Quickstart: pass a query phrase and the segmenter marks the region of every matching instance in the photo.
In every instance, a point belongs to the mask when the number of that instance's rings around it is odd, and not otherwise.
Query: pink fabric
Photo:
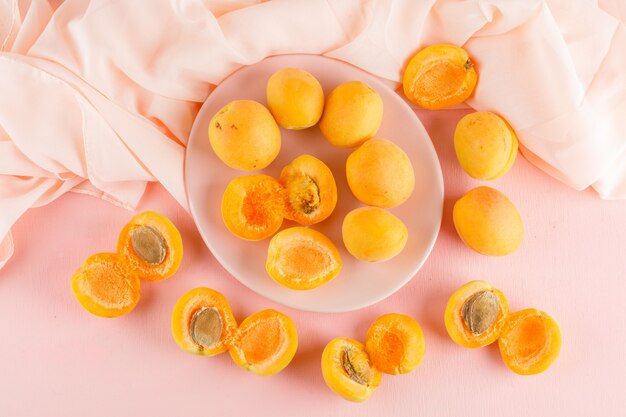
[[[152,0],[148,2],[67,0],[55,10],[44,0],[0,0],[0,241],[0,267],[13,252],[9,229],[28,208],[43,205],[70,190],[94,195],[127,208],[136,207],[148,181],[160,181],[184,208],[186,204],[183,171],[185,145],[195,114],[213,87],[238,67],[255,63],[270,55],[292,53],[323,54],[344,60],[397,84],[407,59],[420,48],[436,41],[464,45],[476,63],[481,77],[475,95],[467,103],[475,109],[498,111],[517,129],[524,154],[537,166],[578,190],[592,185],[603,198],[626,199],[626,6],[619,0],[465,0],[398,1],[352,0],[275,0],[270,2],[209,0]]]

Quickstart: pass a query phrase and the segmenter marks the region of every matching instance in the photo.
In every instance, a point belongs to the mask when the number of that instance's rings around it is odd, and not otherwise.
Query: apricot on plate
[[[237,324],[226,298],[220,293],[212,289],[203,287],[193,289],[184,294],[177,302],[172,313],[171,322],[172,335],[180,348],[190,353],[207,356],[212,356],[228,350],[232,345]]]
[[[458,46],[441,44],[429,46],[419,51],[409,62],[405,70],[403,78],[403,88],[405,96],[413,103],[424,108],[434,110],[453,106],[461,103],[471,96],[477,83],[478,75],[466,51]]]
[[[146,211],[135,216],[126,224],[120,233],[117,244],[117,251],[122,257],[125,264],[142,279],[153,281],[160,281],[173,275],[179,267],[183,257],[183,245],[180,233],[174,224],[166,217],[153,211]]]
[[[328,282],[337,276],[341,270],[342,262],[338,251],[333,242],[320,232],[309,228],[301,227],[293,227],[281,231],[274,236],[269,244],[266,268],[269,275],[278,283],[288,288],[298,290],[306,290],[318,287]]]
[[[374,321],[367,333],[365,348],[373,365],[382,372],[394,375],[407,373],[412,371],[418,367],[422,360],[425,350],[424,336],[420,325],[411,317],[401,314],[394,313],[383,315]]]
[[[324,221],[333,211],[337,202],[337,187],[331,170],[320,160],[310,155],[301,155],[295,159],[281,171],[280,182],[286,189],[287,201],[287,207],[286,218],[304,225],[308,225]]]
[[[208,134],[210,143],[218,158],[231,168],[242,170],[256,170],[264,168],[270,164],[279,153],[281,146],[281,139],[280,130],[269,110],[260,103],[250,100],[235,100],[225,106],[214,115],[209,124]]]
[[[297,68],[283,68],[272,75],[268,81],[266,89],[267,101],[269,109],[280,126],[287,129],[304,129],[315,125],[320,119],[324,106],[324,95],[322,87],[316,78],[307,71]]]
[[[365,83],[358,81],[350,81],[342,84],[335,88],[327,98],[323,114],[319,126],[325,138],[334,146],[345,148],[358,146],[374,135],[378,130],[382,121],[383,109],[383,101],[379,94]]]
[[[525,309],[511,314],[500,336],[499,347],[501,355],[506,365],[513,371],[522,375],[530,375],[539,373],[548,369],[558,356],[561,345],[561,336],[559,327],[555,320],[544,312],[534,309]]]
[[[412,164],[406,153],[398,146],[390,141],[382,139],[370,139],[349,155],[346,164],[346,176],[349,187],[356,198],[367,205],[385,208],[395,207],[406,201],[412,194],[415,184],[415,178]]]
[[[498,339],[509,317],[509,309],[507,300],[502,292],[487,282],[477,280],[466,283],[454,292],[447,303],[444,318],[446,328],[448,333],[454,342],[463,347],[470,348],[479,348],[492,343]]]
[[[400,253],[405,247],[408,237],[408,231],[402,220],[385,210],[377,207],[363,207],[352,210],[345,216],[342,226],[342,235],[344,244],[349,253],[359,260],[373,262],[386,261]]]
[[[510,169],[516,157],[518,149],[518,141],[515,133],[505,120],[492,112],[474,112],[463,117],[457,124],[454,136],[455,151],[460,164],[464,171],[473,178],[485,180],[493,180],[500,177]]]
[[[270,309],[261,311],[250,316],[242,322],[236,332],[234,341],[229,353],[237,365],[257,375],[268,376],[278,373],[288,365],[296,353],[298,342],[296,328],[292,320],[286,314]]]
[[[71,287],[74,294],[81,306],[94,315],[111,318],[126,314],[134,308],[140,299],[140,279],[134,274],[129,272],[124,266],[121,257],[115,253],[99,253],[89,257],[73,275],[71,279]]]
[[[453,208],[453,222],[460,237],[465,244],[475,251],[483,255],[500,256],[512,253],[520,246],[523,236],[523,225],[521,217],[515,206],[504,194],[490,187],[482,186],[469,191],[456,202]]]
[[[222,218],[228,230],[238,237],[249,240],[262,240],[272,235],[281,227],[285,213],[285,191],[281,184],[271,177],[261,174],[254,174],[236,178],[229,183],[223,195],[221,207]]]
[[[359,402],[366,401],[381,382],[382,372],[373,366],[363,344],[355,340],[344,338],[334,338],[325,348],[322,354],[321,363],[323,378],[330,389],[337,394],[350,401]]]

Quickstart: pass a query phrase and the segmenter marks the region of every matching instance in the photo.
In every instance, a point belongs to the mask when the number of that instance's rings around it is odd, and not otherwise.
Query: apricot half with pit
[[[365,83],[358,81],[350,81],[342,84],[335,88],[327,98],[323,114],[319,126],[321,131],[328,142],[335,146],[345,148],[358,146],[374,135],[378,130],[382,121],[383,109],[383,101],[379,94]]]
[[[394,257],[402,251],[406,244],[408,237],[408,231],[402,220],[385,210],[377,207],[362,207],[353,210],[345,216],[342,226],[342,235],[344,244],[349,253],[359,260],[373,262],[385,261]]]
[[[514,252],[521,244],[523,236],[523,224],[519,213],[514,205],[504,194],[490,187],[482,186],[469,191],[456,202],[453,208],[453,222],[460,237],[465,244],[475,251],[483,255],[500,256]]]
[[[236,178],[229,183],[223,195],[221,207],[222,218],[228,230],[238,237],[249,240],[262,240],[272,235],[281,227],[285,213],[285,191],[281,184],[271,177],[261,174],[254,174]]]
[[[395,207],[406,201],[413,192],[415,184],[415,177],[412,164],[406,153],[398,146],[391,141],[380,139],[370,139],[349,155],[346,164],[346,176],[349,187],[356,198],[367,205],[385,208]]]
[[[341,270],[342,262],[338,251],[333,242],[320,232],[309,228],[301,227],[293,227],[281,231],[272,238],[269,245],[266,266],[267,273],[278,283],[290,289],[305,290],[316,288],[328,282],[337,276]]]
[[[286,218],[293,220],[303,225],[309,225],[323,221],[334,211],[337,201],[337,187],[331,170],[320,160],[310,155],[301,155],[295,159],[281,171],[280,182],[285,187],[287,205]]]
[[[324,106],[324,95],[322,87],[316,78],[307,71],[297,68],[283,68],[272,75],[268,81],[266,91],[268,107],[278,124],[283,128],[299,130],[313,126],[320,120]]]
[[[459,162],[464,171],[473,178],[485,180],[493,180],[498,178],[509,170],[515,160],[518,149],[518,141],[515,133],[505,120],[494,113],[488,112],[474,112],[463,117],[457,124],[454,136],[454,147]]]
[[[140,281],[138,277],[124,266],[122,258],[117,253],[99,253],[89,257],[73,275],[71,279],[71,287],[74,295],[83,308],[95,315],[108,318],[117,317],[128,313],[138,304],[140,297]]]
[[[168,278],[178,270],[183,256],[183,245],[180,233],[174,224],[166,217],[153,211],[146,211],[135,216],[126,224],[120,233],[116,249],[123,259],[128,268],[134,272],[141,279],[152,281],[158,281]]]
[[[447,331],[454,342],[463,347],[470,348],[479,348],[490,344],[498,339],[509,317],[509,309],[507,300],[502,292],[485,281],[471,281],[462,286],[454,292],[447,303],[444,319]]]
[[[237,365],[257,375],[268,376],[278,373],[288,365],[295,355],[298,344],[297,332],[293,321],[286,315],[280,312],[269,309],[251,315],[242,322],[236,332],[232,346],[229,353]]]
[[[401,314],[394,313],[383,315],[374,321],[367,333],[365,348],[373,365],[382,372],[393,375],[408,373],[416,369],[420,364],[424,355],[425,347],[423,332],[418,322],[411,317]]]
[[[337,394],[350,401],[359,402],[366,401],[380,384],[383,374],[372,364],[363,344],[355,340],[346,338],[337,338],[329,342],[322,353],[321,364],[323,378],[330,389]]]
[[[542,372],[549,368],[559,355],[561,344],[561,336],[559,327],[555,320],[544,312],[534,309],[527,309],[510,314],[509,318],[500,335],[499,344],[500,353],[506,365],[514,372],[523,375],[530,375]]]
[[[172,313],[171,324],[172,334],[179,347],[188,352],[200,355],[211,356],[227,351],[232,346],[237,325],[227,300],[221,293],[209,288],[195,288],[184,294],[177,302]]]
[[[478,78],[477,73],[466,51],[458,46],[441,44],[429,46],[419,51],[409,62],[405,70],[403,78],[403,88],[405,96],[412,102],[423,108],[434,110],[453,106],[461,103],[471,96],[477,83]]]
[[[209,124],[208,134],[211,146],[220,160],[230,167],[241,170],[256,170],[264,168],[270,164],[279,153],[281,146],[281,139],[280,130],[270,111],[260,103],[250,100],[236,100],[227,104],[214,115]]]

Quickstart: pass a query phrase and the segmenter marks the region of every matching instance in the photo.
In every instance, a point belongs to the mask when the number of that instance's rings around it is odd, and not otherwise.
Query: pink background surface
[[[465,111],[418,112],[438,151],[444,174],[446,198],[442,228],[433,253],[415,277],[403,289],[374,306],[350,313],[332,314],[306,313],[277,305],[253,293],[225,272],[202,243],[191,219],[159,186],[150,187],[138,210],[158,210],[172,219],[182,232],[186,253],[178,274],[162,283],[142,283],[142,301],[132,313],[119,319],[100,319],[85,312],[74,299],[69,286],[70,275],[91,253],[114,250],[118,233],[133,214],[96,199],[72,193],[43,208],[31,210],[15,226],[16,255],[0,273],[0,415],[4,416],[219,415],[373,416],[392,415],[486,416],[623,415],[623,394],[626,387],[626,333],[625,306],[626,202],[601,201],[593,191],[576,192],[541,173],[520,156],[507,176],[488,184],[503,191],[517,206],[525,222],[525,239],[517,253],[501,258],[483,257],[466,248],[455,234],[451,218],[452,203],[464,192],[482,183],[465,176],[456,162],[452,142],[453,127]],[[170,334],[170,313],[178,297],[196,286],[211,286],[226,295],[238,320],[261,309],[276,308],[292,316],[299,331],[300,347],[291,365],[278,375],[262,379],[235,366],[227,353],[211,358],[188,355],[178,348]],[[475,351],[460,348],[447,337],[442,316],[448,297],[458,286],[472,279],[486,279],[505,292],[513,311],[532,306],[546,311],[559,321],[563,336],[562,354],[546,373],[529,377],[518,376],[504,367],[496,345]],[[381,314],[391,312],[407,313],[420,321],[425,333],[426,353],[422,366],[408,376],[386,377],[367,403],[348,403],[328,390],[322,378],[319,361],[324,345],[334,337],[345,336],[363,340],[369,324]]]

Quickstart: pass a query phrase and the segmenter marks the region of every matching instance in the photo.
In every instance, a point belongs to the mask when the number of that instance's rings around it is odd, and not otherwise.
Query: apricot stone
[[[384,139],[370,139],[349,155],[346,164],[346,176],[349,187],[356,198],[367,205],[385,208],[395,207],[406,201],[412,194],[415,184],[415,178],[412,164],[408,156],[402,149],[392,142]]]
[[[490,112],[474,112],[463,117],[456,126],[454,137],[454,144],[457,157],[464,171],[473,178],[485,180],[493,180],[500,177],[510,169],[516,157],[518,148],[518,140],[512,128],[499,116]]]
[[[299,130],[313,126],[318,122],[322,114],[324,106],[324,95],[321,85],[313,75],[306,71],[296,68],[284,68],[273,74],[269,79],[266,89],[268,107],[278,124],[283,128]]]
[[[211,145],[219,159],[232,168],[243,170],[256,170],[264,168],[270,164],[279,153],[281,146],[281,137],[279,128],[270,111],[260,103],[250,100],[235,100],[225,106],[214,115],[209,124],[208,134]]]
[[[469,191],[456,202],[453,209],[453,220],[456,230],[465,244],[475,251],[484,255],[499,256],[506,255],[515,251],[521,243],[523,236],[523,227],[522,220],[515,206],[505,195],[493,188],[482,186]]]
[[[383,102],[379,94],[365,83],[358,81],[350,81],[342,84],[335,88],[327,98],[323,115],[320,121],[320,129],[328,142],[335,146],[345,148],[358,146],[370,138],[377,132],[382,120],[383,110]]]
[[[342,226],[343,241],[349,253],[359,260],[372,262],[385,261],[391,259],[403,250],[408,238],[408,231],[403,222],[397,217],[383,209],[375,207],[363,207],[352,210],[345,216]]]

